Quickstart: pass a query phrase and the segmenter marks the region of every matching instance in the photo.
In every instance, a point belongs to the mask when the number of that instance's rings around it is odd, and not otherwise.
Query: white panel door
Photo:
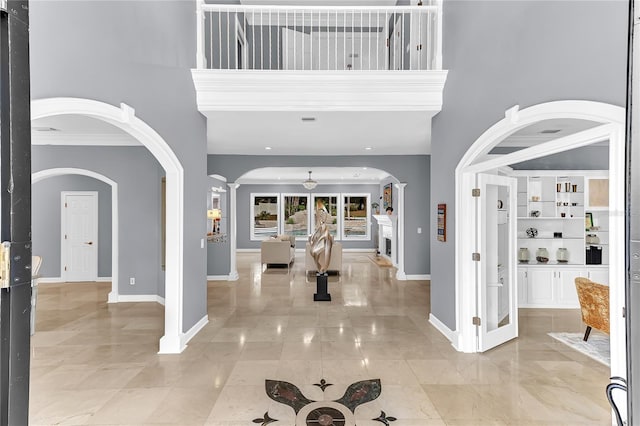
[[[480,319],[478,338],[478,351],[484,352],[518,336],[518,317],[516,247],[517,179],[502,176],[479,174],[480,201],[478,207],[478,222],[477,245],[480,256],[477,285],[478,293],[477,311]]]
[[[62,226],[62,254],[61,258],[62,262],[61,271],[63,280],[68,282],[79,281],[95,281],[97,277],[98,250],[97,246],[98,226],[98,192],[62,192],[62,212],[61,216]]]
[[[286,70],[312,70],[312,65],[311,40],[310,34],[304,33],[300,31],[293,30],[286,28],[282,28],[283,60],[283,68]]]

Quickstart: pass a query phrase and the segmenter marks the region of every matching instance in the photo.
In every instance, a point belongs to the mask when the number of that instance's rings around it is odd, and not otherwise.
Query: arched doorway
[[[478,285],[474,262],[470,254],[474,252],[475,242],[476,214],[462,214],[462,212],[476,211],[475,202],[471,195],[478,173],[521,161],[537,158],[606,140],[609,140],[609,170],[610,252],[612,261],[609,266],[611,321],[611,374],[619,376],[626,376],[625,353],[625,323],[620,314],[624,305],[624,261],[625,257],[624,204],[625,195],[624,178],[624,133],[625,111],[622,107],[590,101],[558,101],[533,106],[520,111],[517,106],[506,112],[505,117],[480,136],[467,152],[456,168],[456,260],[456,340],[454,344],[459,351],[475,352],[475,326],[472,321],[477,306],[476,293]],[[498,158],[487,158],[486,154],[499,143],[518,130],[538,122],[550,119],[572,119],[593,121],[600,124],[596,127],[580,133],[580,137],[567,137],[554,140]]]
[[[32,174],[32,184],[55,176],[72,175],[78,175],[90,177],[110,185],[111,189],[111,216],[112,220],[111,233],[111,257],[112,261],[111,266],[112,275],[111,279],[112,287],[108,297],[108,303],[116,303],[118,300],[118,256],[119,250],[118,246],[119,242],[118,235],[118,183],[103,175],[90,170],[75,168],[54,168],[39,171]]]
[[[238,209],[237,191],[241,185],[246,184],[264,183],[271,176],[273,184],[283,184],[287,183],[300,184],[299,176],[306,176],[307,170],[312,169],[317,177],[319,173],[325,172],[335,177],[331,178],[324,177],[321,183],[341,184],[346,182],[340,178],[340,170],[358,169],[373,174],[379,172],[384,175],[393,187],[395,209],[394,213],[397,218],[397,263],[393,266],[397,266],[396,279],[400,280],[415,279],[429,279],[429,276],[421,275],[406,275],[405,270],[405,189],[407,183],[403,183],[392,174],[380,168],[370,167],[357,167],[308,166],[286,167],[263,167],[250,170],[241,175],[232,183],[228,183],[229,209],[230,272],[228,280],[238,280],[238,275],[236,262],[237,240],[237,220],[236,213]]]
[[[165,279],[165,332],[159,343],[159,353],[180,353],[186,346],[183,336],[183,245],[184,223],[183,225],[184,171],[182,165],[171,148],[158,133],[135,115],[135,110],[126,104],[121,104],[120,108],[95,100],[75,98],[50,98],[31,101],[31,120],[60,115],[81,115],[101,120],[118,128],[132,136],[148,149],[164,169],[166,174],[166,256]]]

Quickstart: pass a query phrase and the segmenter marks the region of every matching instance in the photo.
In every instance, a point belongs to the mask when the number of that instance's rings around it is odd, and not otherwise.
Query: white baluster
[[[221,19],[222,11],[218,11],[218,24],[219,52],[219,60],[218,69],[222,69],[222,17]]]
[[[260,58],[261,70],[264,70],[264,33],[263,8],[260,8]]]
[[[272,70],[272,10],[269,10],[269,61],[269,70]]]
[[[231,40],[230,35],[231,31],[230,30],[230,12],[228,9],[226,12],[226,28],[227,32],[226,37],[227,44],[226,48],[227,52],[227,61],[225,70],[226,69],[231,69],[230,62],[230,51],[231,49],[230,44]]]
[[[280,60],[281,42],[281,38],[280,34],[282,29],[281,30],[280,21],[280,10],[278,10],[277,21],[277,32],[276,36],[277,44],[277,70],[281,69]]]
[[[255,14],[255,9],[252,9],[252,54],[253,60],[252,67],[251,69],[255,70],[257,69],[256,60],[256,53],[255,32],[256,27]]]

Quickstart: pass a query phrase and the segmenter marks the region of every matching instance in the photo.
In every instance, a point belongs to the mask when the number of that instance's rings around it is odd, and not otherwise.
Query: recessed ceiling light
[[[269,146],[266,146],[265,149],[266,150],[270,150],[273,149]]]
[[[365,146],[365,150],[372,150],[372,147],[371,146],[367,146],[366,148]]]
[[[540,134],[553,134],[557,133],[561,131],[561,129],[546,129],[541,131]]]
[[[316,121],[316,117],[303,117],[300,119],[304,122],[311,122]]]
[[[42,132],[56,132],[61,130],[56,128],[50,127],[32,127],[32,130]]]
[[[364,170],[365,170],[369,169],[366,167],[361,168]]]

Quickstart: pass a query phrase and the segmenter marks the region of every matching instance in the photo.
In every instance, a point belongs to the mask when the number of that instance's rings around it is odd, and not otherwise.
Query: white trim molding
[[[475,186],[477,173],[527,159],[539,158],[553,152],[559,152],[609,139],[609,174],[610,196],[609,200],[610,224],[609,243],[610,251],[609,282],[618,284],[610,286],[611,338],[611,376],[626,377],[626,365],[625,322],[621,315],[625,302],[624,290],[625,274],[624,238],[625,234],[624,220],[625,192],[624,177],[625,111],[623,107],[591,101],[556,101],[537,105],[521,110],[516,106],[505,111],[505,117],[483,133],[468,150],[459,163],[455,172],[455,286],[456,330],[459,336],[458,350],[465,352],[476,352],[476,329],[471,320],[476,314],[476,268],[469,253],[475,252],[475,215],[467,213],[475,210],[471,190]],[[487,153],[508,136],[532,124],[548,119],[576,119],[597,122],[600,126],[513,153],[487,160]]]
[[[407,274],[406,277],[407,280],[431,280],[431,278],[430,274]]]
[[[96,282],[110,282],[112,281],[112,277],[97,277]]]
[[[104,281],[112,281],[112,287],[108,299],[109,303],[113,303],[112,300],[117,300],[118,290],[118,274],[119,266],[118,262],[119,256],[119,241],[118,232],[119,228],[118,203],[119,198],[118,193],[118,184],[113,180],[99,173],[90,170],[77,168],[51,168],[32,173],[32,185],[42,180],[56,176],[69,175],[79,175],[93,178],[108,184],[111,188],[111,213],[112,221],[111,226],[112,230],[111,235],[111,244],[112,248],[111,255],[112,260],[111,269],[112,276]],[[38,282],[43,282],[48,278],[41,278]],[[103,281],[99,276],[98,281]],[[55,279],[60,279],[62,283],[62,277]]]
[[[230,275],[208,275],[207,277],[207,281],[233,281],[233,279],[231,279]]]
[[[436,317],[432,313],[429,316],[429,323],[433,326],[449,340],[454,346],[457,341],[457,333],[448,327]]]
[[[143,303],[150,302],[157,303],[161,305],[165,306],[165,298],[158,295],[147,294],[139,295],[125,295],[119,294],[116,303]]]
[[[167,142],[151,127],[135,115],[135,109],[123,103],[118,107],[99,101],[89,99],[56,97],[31,101],[31,121],[41,118],[68,114],[85,116],[103,121],[119,128],[143,144],[158,161],[166,172],[166,226],[165,305],[165,326],[164,335],[159,341],[160,353],[180,353],[185,348],[181,341],[183,320],[184,252],[184,169],[179,160]],[[112,276],[117,277],[116,273],[112,270]]]
[[[186,347],[188,342],[203,328],[206,326],[209,321],[208,319],[208,315],[205,315],[193,326],[181,336],[181,345]]]
[[[443,100],[443,91],[448,71],[334,71],[324,72],[320,71],[252,70],[202,70],[192,69],[192,75],[196,89],[198,110],[203,113],[218,111],[400,111],[420,111],[429,113],[431,117],[441,111]]]
[[[59,284],[64,283],[64,282],[61,277],[41,277],[36,281],[38,281],[38,285],[45,284]]]

